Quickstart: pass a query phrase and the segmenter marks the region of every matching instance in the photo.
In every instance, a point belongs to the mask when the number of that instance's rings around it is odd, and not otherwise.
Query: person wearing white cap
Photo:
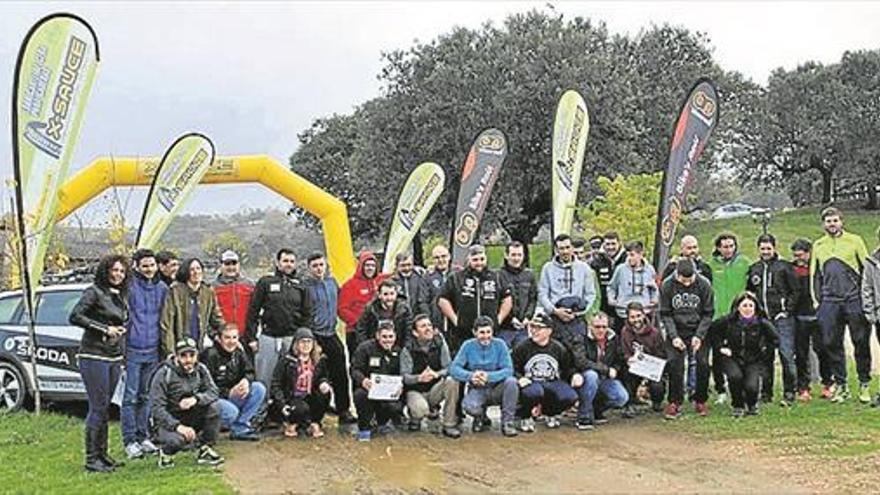
[[[221,266],[220,271],[215,280],[214,289],[218,304],[225,321],[229,323],[234,323],[239,331],[239,338],[244,340],[247,318],[247,312],[255,286],[254,281],[244,276],[241,271],[240,257],[234,250],[225,250],[220,257]],[[242,340],[245,350],[253,357],[249,346]]]

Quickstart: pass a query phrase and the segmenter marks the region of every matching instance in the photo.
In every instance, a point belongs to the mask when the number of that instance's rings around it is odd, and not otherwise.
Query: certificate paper
[[[629,372],[656,382],[660,381],[666,362],[666,360],[641,352],[634,355],[634,359],[629,362]]]
[[[398,400],[403,388],[402,376],[398,376],[378,374],[371,374],[370,379],[373,384],[368,393],[368,399],[373,400]]]

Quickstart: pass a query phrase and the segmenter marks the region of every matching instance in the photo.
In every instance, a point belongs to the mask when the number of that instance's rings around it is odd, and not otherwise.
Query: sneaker
[[[591,430],[595,429],[594,421],[589,418],[577,418],[575,425],[577,429],[582,431]]]
[[[783,398],[780,402],[780,407],[790,407],[794,405],[795,401],[795,396],[793,392],[787,392],[783,394]]]
[[[704,402],[694,402],[694,409],[697,414],[702,417],[705,417],[709,415],[709,410],[708,405]]]
[[[158,452],[158,447],[149,439],[145,439],[140,443],[141,449],[145,455],[152,455]]]
[[[722,393],[718,393],[714,402],[715,405],[721,405],[725,404],[728,400],[728,394],[724,392],[720,392]]]
[[[163,450],[159,449],[158,454],[158,468],[163,469],[170,468],[174,466],[174,459],[172,455],[166,454]]]
[[[820,396],[823,399],[831,399],[836,392],[836,385],[833,384],[829,385],[823,385],[822,390]]]
[[[830,400],[833,404],[834,403],[840,404],[845,402],[851,398],[851,394],[846,386],[837,386],[834,394]]]
[[[197,463],[200,464],[215,466],[223,463],[226,460],[216,452],[211,446],[207,445],[203,445],[199,450],[197,458]]]
[[[636,413],[635,409],[632,405],[628,405],[623,408],[623,409],[621,413],[621,416],[626,419],[631,419],[635,417]]]
[[[742,408],[736,407],[732,409],[732,416],[735,418],[741,418],[744,416],[745,412],[746,411]]]
[[[608,423],[608,421],[607,417],[605,417],[603,412],[596,412],[594,416],[594,421],[596,425],[602,425]]]
[[[502,434],[506,437],[514,437],[518,435],[518,434],[514,421],[510,421],[502,423],[501,430]]]
[[[870,389],[870,384],[866,383],[860,384],[858,399],[863,404],[867,404],[871,402]]]
[[[421,430],[421,420],[410,419],[408,422],[407,426],[407,430],[411,432],[417,432]]]
[[[257,432],[251,429],[252,430],[245,430],[240,432],[236,432],[230,433],[230,440],[237,441],[259,441],[261,437]]]
[[[458,427],[454,426],[448,427],[444,426],[442,429],[442,434],[448,438],[457,439],[461,437],[461,431]]]
[[[393,423],[389,422],[379,426],[377,429],[377,434],[382,435],[390,435],[395,433],[396,429]]]
[[[748,405],[746,409],[746,415],[751,416],[755,416],[759,415],[759,409],[757,404],[751,404],[753,405]]]
[[[530,433],[535,431],[535,421],[531,418],[525,418],[520,421],[519,429],[524,432]]]
[[[372,434],[371,430],[359,430],[357,434],[357,441],[360,442],[370,442]]]
[[[319,423],[311,423],[308,428],[309,435],[313,438],[320,438],[324,436],[324,433]]]
[[[133,442],[126,445],[124,450],[126,455],[129,459],[138,459],[144,457],[144,452],[142,447],[138,442]]]
[[[357,418],[352,415],[348,410],[338,416],[338,423],[341,425],[349,425],[357,423]]]
[[[438,417],[433,419],[428,419],[427,424],[427,431],[433,434],[437,434],[441,433],[442,428],[441,421]]]
[[[664,412],[664,418],[668,420],[673,420],[677,419],[681,416],[681,412],[679,404],[673,402],[668,404],[667,405]]]
[[[473,417],[472,426],[472,433],[478,433],[482,432],[486,430],[486,423],[488,420],[481,416]]]
[[[547,416],[546,423],[546,427],[551,429],[555,429],[560,427],[561,423],[559,417],[557,416]]]
[[[798,401],[803,402],[810,402],[812,398],[811,393],[809,389],[802,389],[799,393],[797,399]]]

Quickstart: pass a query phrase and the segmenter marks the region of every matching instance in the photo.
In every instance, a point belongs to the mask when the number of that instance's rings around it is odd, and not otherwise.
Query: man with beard
[[[513,306],[510,289],[503,284],[499,275],[487,266],[485,247],[476,243],[469,248],[468,257],[468,265],[465,269],[452,274],[447,281],[437,303],[442,313],[449,321],[452,327],[447,340],[451,353],[455,355],[463,342],[471,336],[474,322],[479,316],[486,316],[497,325],[508,317]]]
[[[395,264],[395,273],[391,280],[397,284],[398,288],[398,295],[404,299],[410,310],[410,314],[416,314],[427,313],[429,309],[429,301],[430,295],[428,287],[422,275],[414,270],[414,264],[413,255],[408,253],[400,253],[396,255]],[[397,329],[399,334],[407,333],[405,329]]]
[[[169,288],[176,279],[176,275],[180,265],[180,261],[177,255],[171,251],[167,250],[163,250],[156,254],[156,259],[159,269],[159,273],[160,281],[161,279]]]
[[[531,269],[525,267],[524,245],[518,241],[512,241],[506,245],[504,265],[499,272],[502,283],[511,290],[513,306],[510,316],[502,324],[502,328],[499,335],[511,349],[528,338],[526,327],[527,320],[534,314],[537,301],[537,284],[534,274]]]
[[[827,356],[822,339],[821,331],[812,302],[810,286],[810,264],[812,244],[809,240],[801,238],[796,240],[791,246],[793,271],[797,287],[797,301],[793,304],[794,310],[796,333],[796,351],[795,355],[798,377],[798,399],[803,402],[809,402],[812,398],[810,389],[811,377],[810,350],[814,351],[818,360],[818,369],[822,386],[820,397],[824,399],[830,399],[833,395],[833,381],[829,367]]]
[[[864,403],[870,402],[871,360],[869,327],[862,306],[861,282],[863,270],[868,257],[866,245],[859,236],[844,231],[842,215],[838,209],[830,207],[823,210],[821,214],[825,235],[814,242],[810,265],[812,297],[817,310],[817,316],[822,332],[831,371],[835,384],[835,390],[831,401],[841,404],[851,397],[847,384],[846,356],[843,343],[845,327],[849,327],[860,385],[859,400]]]
[[[276,255],[276,270],[274,274],[262,277],[257,283],[248,312],[247,322],[246,339],[256,355],[256,379],[263,383],[271,383],[273,372],[278,360],[286,354],[291,343],[296,329],[302,327],[309,327],[312,323],[312,305],[305,285],[296,275],[296,257],[293,251],[287,248],[281,248]],[[259,326],[262,330],[258,338],[256,333]]]
[[[611,317],[616,314],[614,308],[609,302],[607,296],[607,289],[610,283],[616,268],[625,262],[626,256],[621,244],[620,238],[617,232],[611,231],[603,234],[603,239],[602,250],[592,258],[590,266],[594,271],[599,283],[599,291],[600,309]]]
[[[409,331],[412,319],[412,315],[409,308],[404,299],[398,297],[397,286],[393,280],[385,280],[380,284],[377,298],[367,305],[357,324],[356,331],[359,345],[366,341],[372,340],[381,321],[390,321],[394,324],[398,347],[404,346],[409,337]]]
[[[367,304],[373,300],[378,291],[379,285],[386,277],[378,273],[376,256],[370,251],[362,251],[358,257],[358,263],[354,276],[342,285],[339,292],[338,305],[338,316],[345,323],[346,343],[349,359],[354,355],[358,342],[355,328]]]
[[[649,320],[641,303],[634,301],[627,306],[627,319],[621,331],[621,336],[624,358],[628,366],[642,353],[663,359],[666,355],[665,348],[662,334]],[[665,385],[663,379],[659,381],[651,381],[627,371],[623,380],[629,394],[630,400],[627,407],[629,415],[633,413],[632,406],[638,390],[642,383],[646,381],[651,400],[653,412],[662,412],[662,403],[665,392]]]

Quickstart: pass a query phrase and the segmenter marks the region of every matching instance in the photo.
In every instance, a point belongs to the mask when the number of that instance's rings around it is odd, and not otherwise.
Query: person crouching
[[[284,424],[284,436],[291,438],[297,437],[300,431],[305,431],[313,438],[324,437],[321,424],[330,402],[331,385],[328,378],[327,362],[310,329],[303,327],[296,330],[289,352],[278,362],[274,371],[271,388],[274,402],[280,409]]]
[[[355,390],[353,396],[358,418],[358,433],[357,437],[359,441],[370,441],[372,436],[371,426],[374,417],[378,426],[378,434],[394,432],[393,422],[401,418],[403,406],[400,400],[379,400],[369,399],[369,392],[373,385],[372,374],[400,376],[400,349],[396,344],[396,335],[394,322],[390,320],[381,320],[378,324],[373,338],[360,344],[352,357],[350,373]]]

